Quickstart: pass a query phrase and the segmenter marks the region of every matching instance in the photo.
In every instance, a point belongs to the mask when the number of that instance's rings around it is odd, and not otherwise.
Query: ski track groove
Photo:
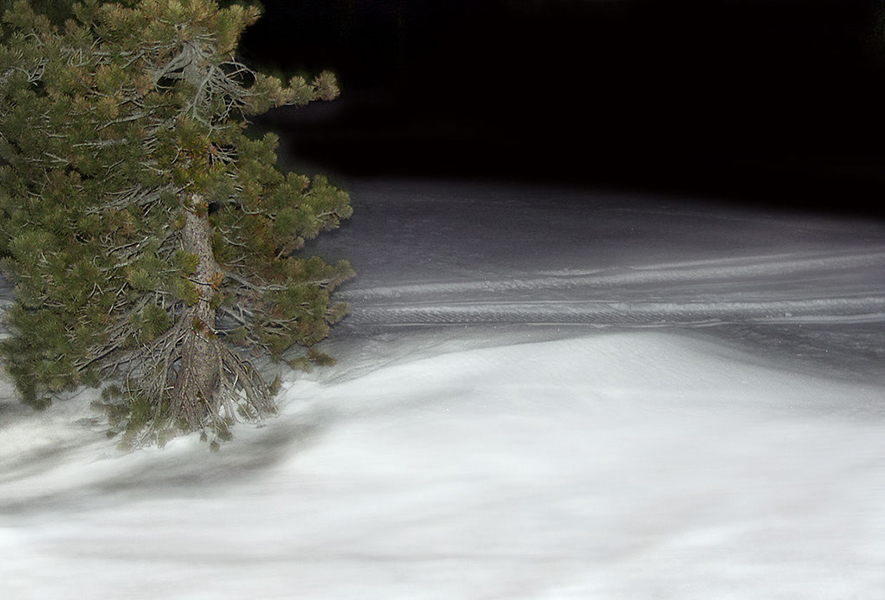
[[[867,297],[863,298],[834,298],[811,300],[780,300],[769,302],[585,302],[575,301],[553,302],[476,302],[424,305],[399,305],[389,304],[355,308],[349,317],[352,322],[371,324],[397,324],[428,323],[443,324],[476,323],[535,323],[621,325],[706,325],[741,322],[841,322],[885,322],[885,297]]]
[[[780,255],[683,263],[673,263],[586,272],[572,271],[545,274],[539,277],[514,278],[495,280],[421,283],[367,288],[351,288],[347,294],[348,298],[359,300],[379,298],[400,298],[404,296],[431,294],[436,295],[475,292],[493,293],[498,292],[566,289],[585,287],[606,287],[658,284],[692,283],[754,278],[768,278],[805,273],[819,274],[823,271],[882,268],[881,276],[885,281],[885,252],[868,252],[840,255],[804,255],[800,257]]]
[[[860,323],[885,322],[885,293],[879,293],[879,284],[885,280],[885,251],[864,253],[775,255],[655,265],[590,272],[564,271],[543,273],[539,276],[483,281],[437,282],[349,290],[345,295],[355,306],[349,318],[352,323],[392,324],[530,323],[618,325],[625,326],[678,325],[698,326],[740,322],[769,323]],[[743,284],[746,293],[757,292],[759,283],[770,287],[777,279],[804,273],[820,281],[818,297],[791,298],[786,290],[771,299],[749,301],[708,294],[696,299],[660,300],[630,299],[630,295],[638,295],[632,286],[663,286],[656,295],[669,285],[726,282]],[[521,300],[506,296],[507,292],[538,291],[545,290],[594,292],[595,299]],[[841,274],[850,269],[859,274],[865,290],[848,294],[838,280],[826,282],[826,273]],[[618,292],[619,300],[600,297],[599,291]]]

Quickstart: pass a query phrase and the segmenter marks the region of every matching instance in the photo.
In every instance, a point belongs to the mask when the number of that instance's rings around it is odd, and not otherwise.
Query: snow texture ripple
[[[876,283],[885,273],[885,253],[870,253],[785,257],[761,257],[645,266],[584,274],[572,271],[529,278],[413,284],[349,290],[347,297],[356,306],[352,318],[359,323],[576,323],[625,326],[650,325],[701,325],[742,322],[885,322],[885,294],[869,287],[845,291],[845,273],[877,274]],[[806,288],[799,297],[782,283],[801,280],[815,281],[814,298]],[[560,293],[556,299],[536,299],[556,292]],[[730,291],[736,281],[741,283],[738,291]],[[694,295],[685,294],[690,287],[696,291]],[[531,300],[518,300],[529,295]]]

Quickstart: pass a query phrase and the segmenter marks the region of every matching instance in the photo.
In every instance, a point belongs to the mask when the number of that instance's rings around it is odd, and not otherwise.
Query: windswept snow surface
[[[93,393],[86,390],[36,416],[15,403],[7,385],[0,415],[0,598],[363,599],[885,598],[885,328],[885,225],[870,221],[696,205],[671,199],[547,189],[416,182],[358,181],[349,185],[358,211],[352,223],[310,248],[330,257],[351,256],[361,276],[343,289],[355,310],[326,346],[340,364],[305,375],[285,374],[281,416],[258,427],[238,426],[235,439],[215,455],[193,437],[176,440],[165,449],[119,454],[87,407]]]

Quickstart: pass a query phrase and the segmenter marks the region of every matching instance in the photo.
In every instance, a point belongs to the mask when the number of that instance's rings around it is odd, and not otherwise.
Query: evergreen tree
[[[26,0],[19,0],[5,13],[0,51],[0,155],[7,163],[0,168],[0,247],[15,285],[15,302],[5,315],[12,335],[1,345],[8,369],[25,403],[43,407],[56,393],[82,385],[103,386],[102,404],[128,444],[161,443],[175,432],[199,430],[216,440],[228,438],[231,423],[274,413],[275,386],[264,381],[249,359],[263,353],[279,359],[292,346],[312,347],[349,308],[331,298],[333,290],[353,273],[347,262],[332,264],[299,254],[304,242],[351,216],[348,196],[323,179],[282,173],[276,168],[275,135],[254,139],[247,135],[248,117],[278,106],[333,99],[339,93],[333,76],[325,72],[310,82],[296,76],[287,83],[246,68],[235,56],[240,34],[261,15],[258,9],[235,4],[222,8],[212,0],[124,0],[114,3],[84,0],[62,26],[35,12]],[[308,350],[305,360],[323,358]]]

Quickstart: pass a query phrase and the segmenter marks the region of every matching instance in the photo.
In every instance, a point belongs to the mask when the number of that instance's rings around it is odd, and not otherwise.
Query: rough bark
[[[219,385],[221,359],[219,345],[215,338],[216,312],[210,302],[221,274],[221,270],[213,255],[211,244],[212,228],[207,215],[187,211],[185,225],[181,232],[182,250],[199,256],[199,262],[190,280],[199,291],[199,301],[186,309],[182,317],[183,327],[189,327],[182,341],[180,363],[172,391],[172,412],[184,419],[189,427],[196,428],[200,426],[214,406],[216,393]]]
[[[213,229],[200,196],[190,198],[185,215],[185,223],[180,233],[180,249],[199,258],[196,269],[188,277],[199,293],[197,302],[184,307],[175,325],[159,338],[144,348],[132,361],[134,365],[142,365],[127,378],[127,388],[132,399],[140,398],[150,404],[151,419],[133,428],[124,444],[136,446],[158,439],[162,440],[167,430],[211,432],[216,438],[226,439],[231,424],[239,419],[254,420],[276,412],[272,391],[251,363],[223,343],[216,335],[216,310],[211,303],[212,297],[223,281],[222,271],[211,250]]]

